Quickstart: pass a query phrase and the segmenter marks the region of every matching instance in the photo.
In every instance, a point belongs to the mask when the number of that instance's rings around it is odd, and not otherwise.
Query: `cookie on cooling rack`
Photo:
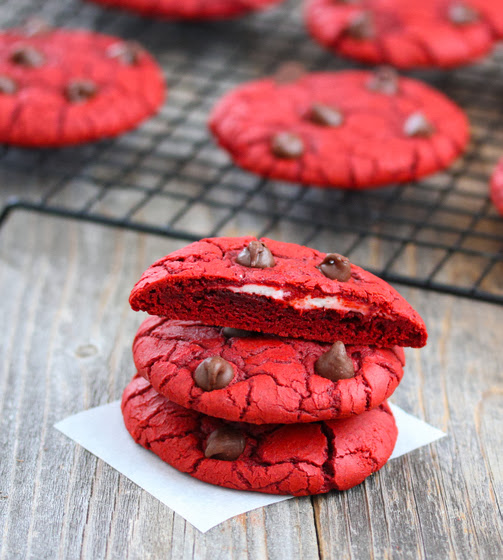
[[[308,29],[313,38],[334,53],[372,64],[390,64],[400,68],[427,67],[449,68],[473,62],[480,58],[491,50],[497,39],[503,36],[503,12],[501,3],[493,0],[423,0],[419,1],[389,0],[309,0],[305,14]]]
[[[126,427],[136,442],[155,453],[163,460],[179,470],[206,482],[231,488],[277,494],[303,495],[324,493],[333,489],[344,490],[353,487],[381,468],[391,455],[397,438],[397,430],[394,418],[386,402],[371,411],[346,419],[302,424],[256,426],[252,424],[227,422],[178,406],[157,393],[144,378],[135,377],[125,390],[122,401],[122,410]]]
[[[52,147],[73,145],[115,136],[133,128],[158,110],[165,96],[165,86],[160,68],[149,54],[137,44],[113,37],[82,30],[54,29],[43,26],[27,25],[21,28],[6,30],[0,33],[0,143],[26,147]]]
[[[171,19],[188,20],[201,20],[222,19],[236,17],[252,11],[260,10],[283,1],[284,0],[90,0],[96,3],[109,7],[119,8],[137,13],[145,16]]]
[[[342,418],[360,414],[378,406],[392,394],[402,379],[405,359],[402,348],[381,349],[375,347],[320,343],[298,339],[276,337],[236,329],[205,326],[200,323],[179,321],[157,317],[148,317],[140,327],[133,344],[133,356],[138,373],[150,382],[155,390],[177,404],[214,417],[257,424],[274,423],[301,423]]]
[[[217,141],[230,155],[237,165],[262,176],[307,184],[348,189],[366,189],[392,183],[412,181],[448,167],[465,148],[469,138],[468,120],[462,110],[441,93],[419,81],[399,76],[390,68],[380,68],[376,72],[350,71],[305,74],[287,83],[270,78],[248,83],[225,95],[212,111],[209,125]]]
[[[419,315],[397,291],[384,281],[350,262],[347,258],[337,254],[327,254],[295,244],[251,237],[222,237],[205,239],[191,244],[164,257],[147,269],[131,292],[130,303],[134,310],[174,319],[196,321],[207,325],[236,328],[295,338],[332,343],[338,341],[353,345],[375,345],[380,347],[405,346],[420,347],[425,345],[427,337],[425,325]]]

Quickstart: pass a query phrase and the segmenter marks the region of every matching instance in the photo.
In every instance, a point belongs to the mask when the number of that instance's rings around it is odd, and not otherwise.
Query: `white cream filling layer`
[[[341,300],[341,298],[334,296],[319,297],[305,296],[307,297],[287,300],[287,304],[297,309],[307,310],[318,309],[330,309],[345,312],[355,312],[364,315],[370,314],[370,305],[355,302],[350,304]],[[242,293],[268,297],[278,300],[284,300],[291,293],[282,289],[268,286],[249,284],[238,287],[230,286],[225,288],[235,293]]]

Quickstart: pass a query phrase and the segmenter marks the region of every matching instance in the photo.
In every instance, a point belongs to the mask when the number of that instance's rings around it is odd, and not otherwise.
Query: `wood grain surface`
[[[108,558],[155,559],[366,559],[467,558],[498,559],[503,557],[503,523],[501,512],[503,497],[503,361],[502,356],[503,308],[419,290],[399,289],[423,315],[431,335],[426,349],[407,351],[408,364],[404,380],[391,400],[405,409],[448,433],[448,437],[387,464],[379,473],[348,492],[288,500],[232,519],[203,534],[120,474],[52,428],[54,423],[76,412],[117,399],[133,373],[130,345],[143,315],[130,311],[127,294],[143,270],[154,260],[185,243],[15,210],[0,229],[0,291],[1,295],[0,390],[0,559]],[[408,266],[422,266],[416,255],[410,254]]]

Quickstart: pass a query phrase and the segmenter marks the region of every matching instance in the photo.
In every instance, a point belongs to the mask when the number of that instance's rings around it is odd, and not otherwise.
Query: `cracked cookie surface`
[[[500,3],[493,0],[424,0],[420,2],[397,0],[310,0],[306,8],[305,16],[308,29],[313,38],[334,53],[372,64],[390,64],[399,68],[430,67],[448,68],[470,63],[480,58],[492,49],[497,39],[503,36],[503,11]]]
[[[273,79],[265,79],[245,84],[225,95],[212,110],[209,125],[218,142],[240,167],[265,177],[321,186],[348,189],[367,189],[387,184],[411,181],[448,167],[465,148],[469,138],[468,120],[462,110],[441,93],[419,81],[402,77],[396,78],[396,86],[390,93],[377,90],[372,86],[375,74],[365,71],[345,71],[334,73],[319,73],[305,74],[291,83],[278,83]],[[418,134],[417,119],[427,122],[430,128]]]
[[[265,268],[254,268],[240,264],[236,260],[245,247],[257,240],[253,237],[222,237],[205,239],[191,244],[162,258],[147,269],[133,289],[130,298],[132,308],[154,315],[183,320],[194,320],[208,325],[231,327],[283,336],[332,343],[337,340],[354,345],[372,345],[388,348],[396,345],[419,347],[426,345],[427,334],[425,325],[420,316],[394,288],[374,275],[353,264],[350,265],[351,276],[346,282],[328,278],[319,268],[326,258],[326,254],[297,244],[274,241],[264,238],[260,240],[272,253],[275,265]]]
[[[397,437],[397,428],[392,414],[386,402],[373,410],[348,419],[302,424],[278,425],[257,425],[227,422],[178,406],[157,393],[145,379],[136,376],[123,393],[122,406],[125,425],[135,441],[177,469],[203,481],[231,488],[277,494],[305,495],[324,493],[333,489],[344,490],[355,486],[384,465],[392,453]],[[221,428],[231,429],[245,438],[244,450],[236,460],[222,460],[205,457],[205,451],[210,434]]]
[[[133,128],[158,110],[165,96],[165,86],[160,68],[149,54],[138,45],[113,37],[81,30],[47,29],[31,35],[22,28],[0,32],[0,142],[25,147],[52,147],[72,145],[114,136]]]
[[[263,9],[283,1],[282,0],[171,0],[90,0],[96,3],[110,7],[125,9],[146,16],[173,19],[222,19],[240,16],[252,11]]]
[[[379,405],[393,393],[403,376],[404,354],[402,348],[382,349],[359,346],[347,346],[346,351],[354,363],[355,377],[333,381],[315,374],[315,361],[332,347],[327,344],[267,336],[235,337],[224,336],[222,328],[204,326],[199,323],[176,321],[158,317],[149,317],[141,325],[133,344],[133,356],[138,373],[150,382],[155,390],[177,404],[219,418],[256,424],[309,422],[347,417],[362,413]],[[203,390],[194,379],[194,373],[202,361],[215,356],[221,357],[232,366],[233,375],[221,389]]]

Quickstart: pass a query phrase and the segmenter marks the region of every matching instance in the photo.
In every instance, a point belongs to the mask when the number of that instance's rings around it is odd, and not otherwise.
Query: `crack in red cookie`
[[[392,453],[397,437],[397,430],[393,416],[387,404],[348,419],[302,424],[260,426],[243,423],[231,423],[180,407],[154,391],[147,381],[136,376],[124,392],[122,404],[125,425],[136,442],[155,453],[164,461],[181,471],[206,482],[231,488],[277,494],[305,495],[324,493],[333,489],[344,490],[355,486],[384,465]],[[246,442],[244,451],[237,459],[230,461],[205,458],[204,451],[209,434],[224,426],[244,435]]]
[[[307,27],[314,39],[333,52],[368,63],[379,64],[390,64],[401,68],[424,67],[436,67],[449,68],[475,61],[491,50],[497,38],[503,37],[503,11],[500,3],[493,0],[423,0],[419,2],[398,0],[360,0],[349,2],[338,0],[309,0],[305,14]],[[365,17],[366,27],[361,23]]]
[[[464,150],[469,138],[468,120],[462,110],[442,94],[424,83],[404,77],[397,77],[396,93],[376,91],[374,74],[366,71],[346,71],[334,73],[316,73],[303,75],[293,83],[279,84],[271,78],[245,84],[224,96],[212,111],[209,125],[219,144],[228,151],[234,162],[242,168],[266,177],[321,186],[351,189],[364,189],[414,180],[448,167]],[[303,143],[303,150],[294,157],[280,157],[273,147],[278,134],[287,134]],[[312,109],[319,105],[335,110],[342,116],[338,126],[321,125],[312,119]],[[430,133],[418,135],[411,133],[409,123],[411,119],[424,118],[431,127]]]
[[[48,30],[43,33],[27,35],[23,29],[14,29],[0,33],[0,142],[25,147],[50,147],[72,145],[115,136],[137,126],[140,122],[157,111],[165,97],[165,86],[160,68],[146,51],[135,46],[135,56],[129,60],[123,56],[116,56],[117,46],[126,45],[121,39],[82,30]],[[2,82],[13,87],[2,88]]]
[[[250,237],[203,239],[162,258],[147,269],[133,289],[130,298],[132,309],[175,319],[199,321],[208,325],[225,326],[277,335],[332,343],[337,340],[354,345],[373,345],[382,347],[403,346],[420,347],[426,345],[427,333],[422,319],[397,291],[384,281],[351,263],[351,278],[347,281],[331,280],[318,267],[326,257],[324,253],[294,244],[261,239],[273,254],[275,266],[266,268],[252,268],[236,263],[236,256],[256,238]]]
[[[263,9],[283,1],[282,0],[168,0],[90,0],[96,3],[109,7],[125,9],[146,16],[173,19],[215,19],[236,17],[254,11]]]
[[[497,209],[499,213],[503,216],[503,157],[498,163],[492,175],[490,185],[490,193],[491,199],[494,205]]]
[[[382,349],[359,346],[346,346],[346,351],[354,363],[355,377],[333,382],[315,373],[315,361],[330,349],[331,345],[295,339],[261,336],[245,338],[223,336],[221,328],[204,326],[199,323],[176,321],[164,318],[149,317],[142,324],[133,342],[133,356],[138,373],[150,382],[155,390],[177,404],[219,418],[258,424],[271,423],[294,423],[341,418],[362,413],[379,405],[393,393],[403,376],[404,353],[402,348]],[[205,391],[194,381],[194,373],[201,362],[215,356],[222,358],[233,367],[233,376],[223,388]]]

